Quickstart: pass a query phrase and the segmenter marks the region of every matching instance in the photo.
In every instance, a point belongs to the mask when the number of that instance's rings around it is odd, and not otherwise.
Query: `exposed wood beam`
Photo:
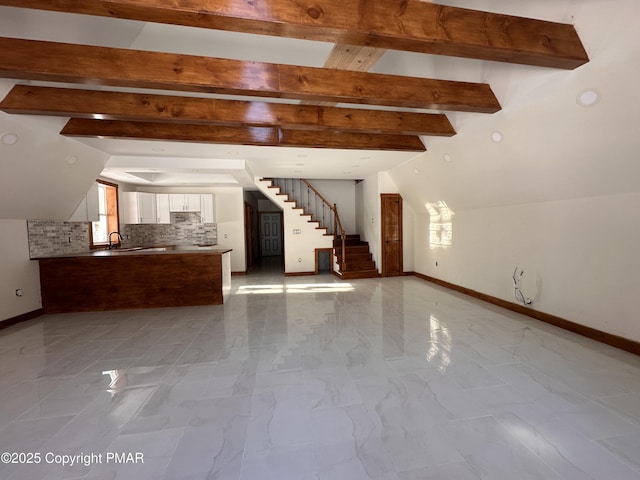
[[[339,131],[369,133],[450,136],[456,134],[446,115],[396,111],[325,107],[275,103],[241,101],[206,98],[92,90],[16,85],[0,103],[0,109],[6,113],[38,115],[48,115],[77,118],[182,123],[229,126],[265,126],[322,131]]]
[[[289,0],[232,1],[194,0],[29,0],[0,0],[0,5],[5,5],[208,28],[326,41],[340,43],[542,66],[573,69],[587,62],[588,57],[575,30],[572,25],[433,4],[419,0],[366,0],[356,1],[334,0],[295,1]]]
[[[348,149],[410,151],[422,152],[426,149],[418,136],[396,135],[322,132],[303,130],[290,130],[266,127],[234,127],[201,125],[135,122],[102,120],[70,119],[60,133],[67,136],[178,141],[221,144],[323,148]]]
[[[500,109],[497,99],[487,84],[459,82],[298,66],[155,52],[8,38],[0,38],[0,77],[145,88],[271,97],[420,108],[492,113]]]
[[[324,64],[324,68],[347,70],[366,72],[382,57],[386,50],[378,48],[359,46],[340,44],[336,44],[332,49]],[[336,102],[320,102],[316,104],[324,106],[335,106]],[[303,101],[302,104],[309,104],[313,102]]]

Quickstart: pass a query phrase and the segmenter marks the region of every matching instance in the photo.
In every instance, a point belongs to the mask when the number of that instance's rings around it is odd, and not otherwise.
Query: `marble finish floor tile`
[[[330,275],[286,277],[268,270],[232,279],[232,296],[225,305],[148,310],[46,315],[0,331],[0,451],[43,455],[39,464],[0,463],[0,478],[11,480],[112,480],[116,479],[205,480],[341,480],[472,480],[485,479],[640,480],[640,358],[619,350],[410,277],[341,281]],[[83,462],[84,454],[141,454],[143,462]],[[77,460],[65,466],[46,454]]]

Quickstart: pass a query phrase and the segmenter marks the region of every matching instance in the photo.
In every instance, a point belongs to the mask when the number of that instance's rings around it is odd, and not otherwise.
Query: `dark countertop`
[[[231,248],[215,245],[171,245],[167,246],[132,247],[97,250],[71,254],[54,255],[38,257],[32,260],[59,258],[102,257],[100,258],[111,257],[150,255],[164,255],[202,253],[224,254],[233,250]]]

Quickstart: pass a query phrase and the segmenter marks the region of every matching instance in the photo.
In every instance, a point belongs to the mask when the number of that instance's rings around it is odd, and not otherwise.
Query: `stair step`
[[[370,270],[375,269],[375,263],[372,261],[355,262],[351,262],[347,261],[346,268],[342,271],[353,271]]]
[[[353,254],[366,253],[370,253],[368,244],[364,244],[366,245],[357,245],[351,246],[347,245],[345,248],[346,255]],[[341,254],[341,248],[336,248],[336,252]]]
[[[354,262],[371,261],[372,259],[372,254],[368,252],[366,253],[349,254],[346,256],[347,262]],[[342,255],[338,254],[336,255],[340,261],[342,256]]]
[[[368,242],[364,242],[358,239],[345,239],[345,245],[348,246],[368,246]],[[342,245],[342,241],[340,240],[334,239],[334,247],[341,247]]]
[[[375,278],[379,277],[378,271],[374,269],[372,270],[367,270],[347,272],[335,272],[336,276],[344,280],[354,279],[371,278]]]

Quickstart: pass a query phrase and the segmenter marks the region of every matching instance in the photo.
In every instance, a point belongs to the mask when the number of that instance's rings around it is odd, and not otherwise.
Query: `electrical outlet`
[[[22,289],[16,289],[15,291],[15,295],[18,297],[22,297],[23,296],[23,292]]]

